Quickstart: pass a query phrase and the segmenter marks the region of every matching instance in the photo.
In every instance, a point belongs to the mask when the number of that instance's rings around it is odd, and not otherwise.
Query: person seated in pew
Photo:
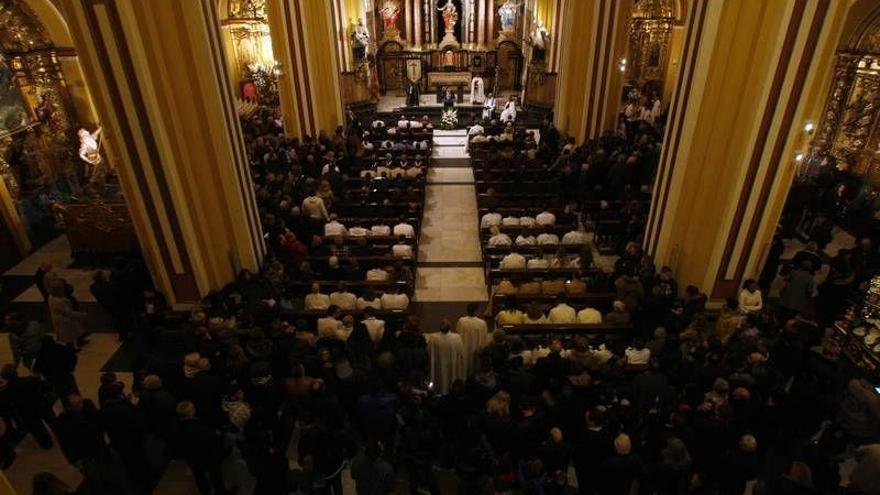
[[[403,154],[400,159],[390,170],[388,176],[391,180],[398,179],[404,176],[405,172],[405,167],[409,164],[407,156]]]
[[[413,258],[413,246],[407,243],[407,237],[403,235],[400,235],[396,244],[392,246],[392,255],[398,258],[409,259]]]
[[[535,226],[536,223],[535,218],[524,214],[520,216],[519,221],[519,225],[522,227],[526,227],[530,228]]]
[[[397,151],[404,151],[410,149],[411,149],[411,147],[408,142],[409,141],[402,140],[395,142],[393,145],[392,150]]]
[[[504,304],[504,309],[498,312],[495,318],[495,324],[496,330],[507,325],[517,325],[523,323],[523,313],[519,310],[515,301],[513,300],[506,300]]]
[[[626,325],[630,324],[631,318],[629,311],[628,311],[624,302],[620,300],[615,300],[612,305],[613,310],[605,316],[604,320],[606,324],[613,325]]]
[[[626,365],[644,366],[649,363],[651,356],[651,351],[645,347],[644,341],[641,338],[637,337],[632,341],[632,344],[625,351]]]
[[[599,311],[591,307],[587,307],[577,312],[577,322],[584,324],[602,324],[602,315]]]
[[[344,327],[342,320],[340,319],[341,313],[338,307],[331,305],[328,309],[328,315],[317,319],[317,331],[319,338],[323,337],[336,338],[338,332],[340,332]]]
[[[330,255],[338,257],[346,257],[351,255],[351,248],[347,245],[346,245],[344,237],[336,236],[338,237],[332,237],[332,241],[329,247]]]
[[[331,293],[329,297],[329,301],[331,305],[336,306],[341,310],[346,311],[350,311],[356,309],[356,296],[348,290],[348,285],[343,283],[339,285],[338,290]]]
[[[413,272],[409,264],[405,264],[403,260],[397,260],[393,267],[389,267],[385,268],[389,271],[390,276],[390,280],[400,283],[404,283],[411,287],[414,283],[414,277]]]
[[[405,218],[401,217],[397,225],[395,225],[392,232],[394,236],[398,237],[402,236],[407,239],[411,239],[415,238],[415,231],[412,225],[406,222]]]
[[[468,138],[472,137],[478,133],[484,133],[485,129],[479,122],[476,118],[473,118],[467,134]]]
[[[557,299],[557,305],[549,311],[548,322],[552,324],[570,324],[577,323],[577,317],[575,309],[567,304],[567,299],[565,295],[560,295]]]
[[[502,223],[502,216],[491,208],[490,208],[488,212],[481,217],[480,224],[480,228],[489,228],[493,226],[500,226]]]
[[[371,226],[370,232],[374,236],[390,236],[392,232],[391,227],[385,224],[375,224]]]
[[[537,245],[559,245],[559,238],[556,234],[549,232],[541,232],[537,237]]]
[[[348,235],[354,237],[366,237],[370,235],[370,231],[362,226],[360,223],[355,223],[348,231]]]
[[[370,152],[374,151],[375,147],[374,143],[372,141],[366,140],[362,143],[362,147],[364,151]]]
[[[382,309],[380,298],[376,294],[376,293],[371,287],[367,287],[364,291],[362,296],[358,297],[356,303],[356,310],[363,311],[367,308],[372,308],[376,310]]]
[[[588,235],[583,225],[581,223],[577,228],[570,231],[563,235],[561,242],[564,245],[586,245],[589,241]]]
[[[413,117],[409,122],[409,128],[417,131],[422,127],[421,123],[418,119],[417,121],[415,116],[413,116]]]
[[[491,187],[486,190],[486,195],[480,198],[480,202],[481,206],[488,209],[490,213],[501,205],[497,195],[495,188]]]
[[[485,134],[484,132],[477,132],[470,138],[469,143],[470,144],[475,144],[484,143],[488,142],[488,138]]]
[[[556,216],[552,213],[545,210],[537,215],[536,214],[535,221],[538,226],[550,226],[555,225],[556,221]]]
[[[512,215],[503,218],[502,221],[502,226],[520,226],[520,218],[516,216]]]
[[[409,298],[406,294],[400,293],[400,289],[396,286],[392,286],[389,290],[382,295],[380,299],[383,310],[406,310],[409,305]]]
[[[328,295],[321,293],[321,286],[317,283],[313,283],[311,286],[311,293],[306,296],[304,302],[304,309],[307,311],[320,311],[327,310],[330,305],[330,299]]]
[[[535,236],[528,234],[520,233],[516,238],[514,242],[516,246],[533,246],[537,244],[537,240],[536,240]]]
[[[428,115],[424,115],[421,119],[421,126],[423,130],[426,130],[433,129],[433,125]]]
[[[487,245],[493,247],[506,246],[510,246],[512,242],[509,236],[505,233],[501,232],[498,226],[492,226],[490,230],[491,236],[488,241]]]
[[[375,316],[375,309],[372,307],[366,307],[364,310],[364,319],[361,321],[366,328],[374,345],[378,345],[384,335],[385,329],[385,321],[380,319]]]
[[[401,115],[398,121],[397,122],[397,126],[399,129],[403,129],[411,127],[410,126],[410,121],[405,115]]]
[[[513,247],[510,253],[503,257],[499,267],[503,270],[523,270],[526,266],[526,260],[524,256],[518,253],[515,247]]]
[[[380,267],[374,267],[366,272],[366,281],[386,281],[389,279],[390,275],[389,271]]]
[[[347,235],[347,229],[343,224],[339,222],[336,214],[330,214],[330,221],[325,224],[324,229],[324,236],[343,236]]]
[[[545,270],[549,268],[549,261],[545,258],[543,250],[539,249],[536,252],[534,257],[530,258],[527,262],[527,270]]]
[[[571,257],[567,253],[564,247],[560,246],[556,250],[555,254],[550,257],[549,262],[549,268],[567,268],[572,267]]]
[[[523,324],[547,324],[547,318],[544,314],[540,302],[532,300],[529,304],[526,312],[523,317]]]

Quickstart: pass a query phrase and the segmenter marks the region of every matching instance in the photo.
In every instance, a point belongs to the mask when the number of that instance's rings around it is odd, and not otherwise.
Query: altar
[[[373,17],[376,31],[375,66],[377,82],[381,96],[400,96],[415,85],[422,94],[435,93],[447,87],[454,88],[461,103],[464,93],[469,93],[472,79],[477,76],[483,79],[485,93],[518,92],[522,89],[526,65],[525,43],[531,23],[527,18],[523,3],[514,1],[411,0],[404,2],[397,0],[377,1]]]

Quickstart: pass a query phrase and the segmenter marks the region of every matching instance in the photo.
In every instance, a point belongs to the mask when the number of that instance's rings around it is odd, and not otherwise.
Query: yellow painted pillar
[[[77,51],[105,133],[105,139],[113,144],[108,157],[117,167],[121,184],[144,255],[157,285],[172,303],[189,303],[233,280],[241,268],[258,269],[264,250],[242,134],[227,77],[215,0],[150,0],[64,0],[64,5]]]
[[[796,170],[795,155],[806,149],[807,141],[803,128],[807,120],[816,121],[830,80],[836,48],[848,3],[831,0],[729,0],[696,0],[690,4],[679,73],[672,99],[644,245],[659,265],[671,265],[682,285],[696,285],[716,299],[735,295],[743,280],[758,275]]]
[[[618,60],[626,56],[628,32],[633,0],[566,0],[561,7],[560,20],[563,28],[558,42],[561,56],[558,68],[559,73],[555,108],[556,126],[580,142],[600,137],[606,129],[615,129],[624,76],[618,69]]]
[[[292,136],[302,137],[306,135],[316,136],[321,129],[331,134],[343,121],[342,103],[339,80],[340,64],[331,4],[323,0],[268,0],[268,13],[274,53],[280,65],[279,85],[282,111],[287,133]]]

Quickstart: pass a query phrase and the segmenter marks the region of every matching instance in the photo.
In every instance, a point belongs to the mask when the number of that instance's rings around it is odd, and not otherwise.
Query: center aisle
[[[428,172],[426,187],[426,197],[419,243],[419,258],[414,301],[421,303],[450,302],[482,302],[487,300],[486,286],[482,265],[474,177],[466,147],[466,130],[434,130],[432,165]]]

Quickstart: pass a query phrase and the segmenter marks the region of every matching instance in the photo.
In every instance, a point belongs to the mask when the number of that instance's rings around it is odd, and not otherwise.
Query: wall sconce
[[[626,58],[622,58],[619,60],[619,64],[618,64],[620,72],[626,72],[627,62]]]
[[[813,134],[811,133],[815,130],[815,126],[812,120],[807,120],[804,126],[804,132],[808,134]]]
[[[805,157],[804,153],[800,152],[797,152],[794,158],[797,163],[799,163],[803,161]]]

